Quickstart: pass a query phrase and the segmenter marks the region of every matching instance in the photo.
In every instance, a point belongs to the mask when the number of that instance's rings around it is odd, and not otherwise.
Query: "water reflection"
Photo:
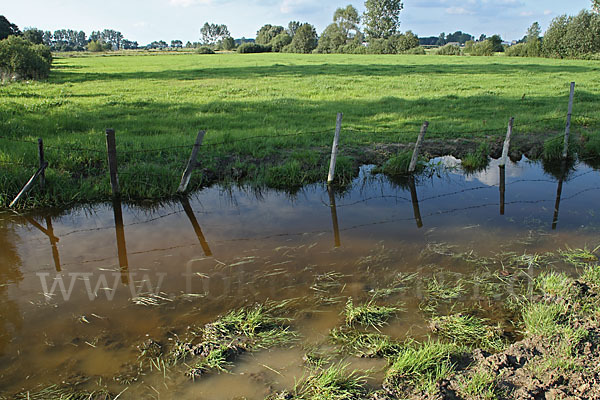
[[[338,221],[336,204],[335,199],[335,192],[333,188],[328,184],[327,188],[329,199],[329,205],[331,212],[331,216],[333,228],[334,238],[334,245],[336,248],[341,246],[340,236],[339,229]]]
[[[119,265],[121,272],[121,280],[124,285],[129,285],[129,267],[123,220],[121,200],[117,197],[114,197],[112,203],[113,207],[116,238]]]
[[[179,200],[186,214],[192,225],[201,246],[204,252],[205,256],[209,257],[212,256],[212,252],[206,240],[192,208],[187,197],[183,197]]]
[[[564,159],[561,163],[561,172],[559,177],[557,189],[554,209],[554,213],[552,225],[552,230],[555,230],[557,227],[559,214],[559,210],[563,186],[563,182],[567,172],[567,164]]]
[[[410,191],[413,210],[414,215],[417,227],[419,228],[423,227],[423,224],[420,211],[417,193],[415,183],[415,179],[412,174],[408,179],[408,186]]]
[[[8,292],[11,286],[18,284],[23,280],[23,276],[21,272],[22,262],[16,242],[18,237],[10,223],[8,218],[3,218],[0,214],[0,355],[4,355],[9,345],[20,332],[23,324],[23,320],[17,303],[9,298]]]

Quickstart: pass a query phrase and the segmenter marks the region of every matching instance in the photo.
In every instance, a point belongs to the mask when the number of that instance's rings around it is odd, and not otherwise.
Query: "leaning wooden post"
[[[507,161],[510,144],[514,121],[514,117],[511,117],[509,121],[507,132],[503,147],[502,155],[499,166],[501,167],[505,167]]]
[[[343,113],[338,113],[336,121],[336,127],[332,149],[330,164],[327,183],[330,184],[334,180],[336,160],[340,133],[341,129],[341,125],[343,116]]]
[[[185,192],[190,181],[192,173],[196,166],[196,161],[199,150],[204,136],[206,132],[202,129],[198,134],[185,170],[182,176],[180,184],[177,190],[178,193],[182,193]]]
[[[112,129],[106,129],[106,140],[107,146],[108,162],[110,177],[112,192],[113,196],[119,196],[120,194],[117,169],[117,159],[116,148],[115,131]]]
[[[39,164],[40,169],[45,164],[44,155],[43,141],[41,137],[38,140],[38,146]],[[43,189],[45,186],[45,169],[43,169],[40,175],[40,187]]]
[[[570,91],[567,119],[565,132],[562,159],[566,159],[568,155],[568,144],[570,132],[571,119],[572,113],[573,102],[574,96],[575,82],[571,82]]]
[[[429,122],[425,121],[422,126],[421,130],[418,137],[410,163],[408,171],[409,173],[413,173],[415,171],[420,149],[422,142],[427,130]]]
[[[31,189],[35,180],[44,170],[48,165],[46,161],[35,173],[25,185],[15,198],[9,205],[9,208],[11,208],[19,201],[21,197]]]

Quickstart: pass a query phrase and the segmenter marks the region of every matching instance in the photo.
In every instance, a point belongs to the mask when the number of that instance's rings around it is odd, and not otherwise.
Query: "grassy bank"
[[[361,162],[373,162],[379,145],[414,142],[423,120],[431,121],[426,139],[443,142],[458,138],[495,140],[504,137],[508,117],[515,116],[515,141],[535,134],[547,138],[563,130],[570,80],[577,83],[572,130],[589,138],[592,157],[600,119],[596,105],[600,94],[600,84],[597,79],[600,62],[492,57],[304,55],[282,54],[238,55],[148,54],[57,58],[47,82],[23,82],[0,87],[0,205],[5,207],[36,169],[38,136],[44,139],[49,164],[47,190],[34,190],[20,207],[30,207],[100,201],[111,196],[107,174],[104,128],[116,129],[121,184],[124,197],[130,200],[156,199],[174,195],[198,129],[208,130],[200,159],[200,169],[192,176],[191,189],[218,181],[248,181],[273,187],[291,189],[325,177],[337,111],[344,113],[339,163],[339,183],[347,182]]]

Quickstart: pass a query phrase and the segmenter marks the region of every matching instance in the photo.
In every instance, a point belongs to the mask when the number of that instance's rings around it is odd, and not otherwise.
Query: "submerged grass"
[[[268,400],[357,400],[363,399],[367,391],[366,387],[367,377],[360,374],[358,370],[348,371],[348,364],[341,363],[333,364],[326,368],[317,368],[311,371],[308,375],[297,382],[291,393],[286,392],[267,397]]]
[[[330,337],[332,342],[341,347],[342,352],[353,355],[357,357],[384,357],[388,358],[393,356],[399,352],[402,348],[402,344],[393,340],[389,336],[378,333],[362,332],[354,329],[342,328],[335,328],[330,331]]]
[[[56,57],[48,81],[14,83],[0,87],[0,206],[7,206],[38,166],[37,137],[43,137],[49,164],[46,190],[34,188],[20,206],[24,208],[103,201],[111,198],[106,162],[105,127],[115,128],[122,195],[127,200],[157,199],[174,195],[199,128],[207,131],[190,187],[191,191],[217,181],[232,182],[244,181],[287,188],[324,179],[337,111],[344,113],[337,174],[339,184],[349,177],[358,163],[372,161],[365,149],[376,149],[379,144],[413,143],[424,120],[431,121],[426,140],[453,140],[459,138],[503,138],[507,116],[519,111],[519,127],[525,133],[559,132],[564,126],[563,106],[569,89],[563,75],[567,74],[585,89],[577,94],[577,114],[573,120],[573,133],[592,131],[600,125],[597,105],[600,94],[600,84],[592,61],[490,57],[394,56],[374,55],[218,54],[208,57],[196,54],[131,54],[119,56]],[[593,151],[595,142],[589,140],[588,148]],[[398,80],[399,74],[411,79]]]
[[[349,298],[344,309],[345,321],[347,326],[354,326],[358,324],[367,327],[377,328],[386,324],[388,319],[402,310],[402,308],[397,306],[383,306],[374,304],[374,298],[365,304],[357,305],[353,304],[352,298]]]
[[[503,329],[499,326],[493,326],[489,325],[487,320],[472,315],[458,314],[435,317],[430,321],[430,326],[433,332],[441,337],[455,341],[465,345],[478,347],[483,350],[496,352],[503,350],[506,346],[506,341],[502,338]]]

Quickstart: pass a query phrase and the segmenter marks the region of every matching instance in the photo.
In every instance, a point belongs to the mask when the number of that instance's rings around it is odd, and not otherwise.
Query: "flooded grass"
[[[23,217],[0,216],[1,261],[5,267],[0,277],[0,371],[0,395],[6,398],[215,399],[353,399],[442,398],[451,394],[464,399],[511,399],[549,385],[575,397],[586,381],[594,394],[596,379],[591,365],[598,365],[600,276],[596,200],[597,170],[577,170],[564,183],[557,230],[552,225],[557,183],[545,175],[519,176],[511,163],[507,169],[506,215],[498,213],[497,191],[494,168],[466,176],[455,170],[419,177],[416,187],[400,187],[366,171],[349,191],[336,195],[334,207],[328,192],[319,186],[296,197],[268,192],[208,191],[189,209],[166,205],[151,211],[125,207],[123,229],[127,242],[118,242],[111,206],[34,220],[44,231]],[[552,379],[557,373],[570,377],[561,384]],[[419,200],[419,216],[411,189]],[[50,233],[61,239],[57,246]]]

